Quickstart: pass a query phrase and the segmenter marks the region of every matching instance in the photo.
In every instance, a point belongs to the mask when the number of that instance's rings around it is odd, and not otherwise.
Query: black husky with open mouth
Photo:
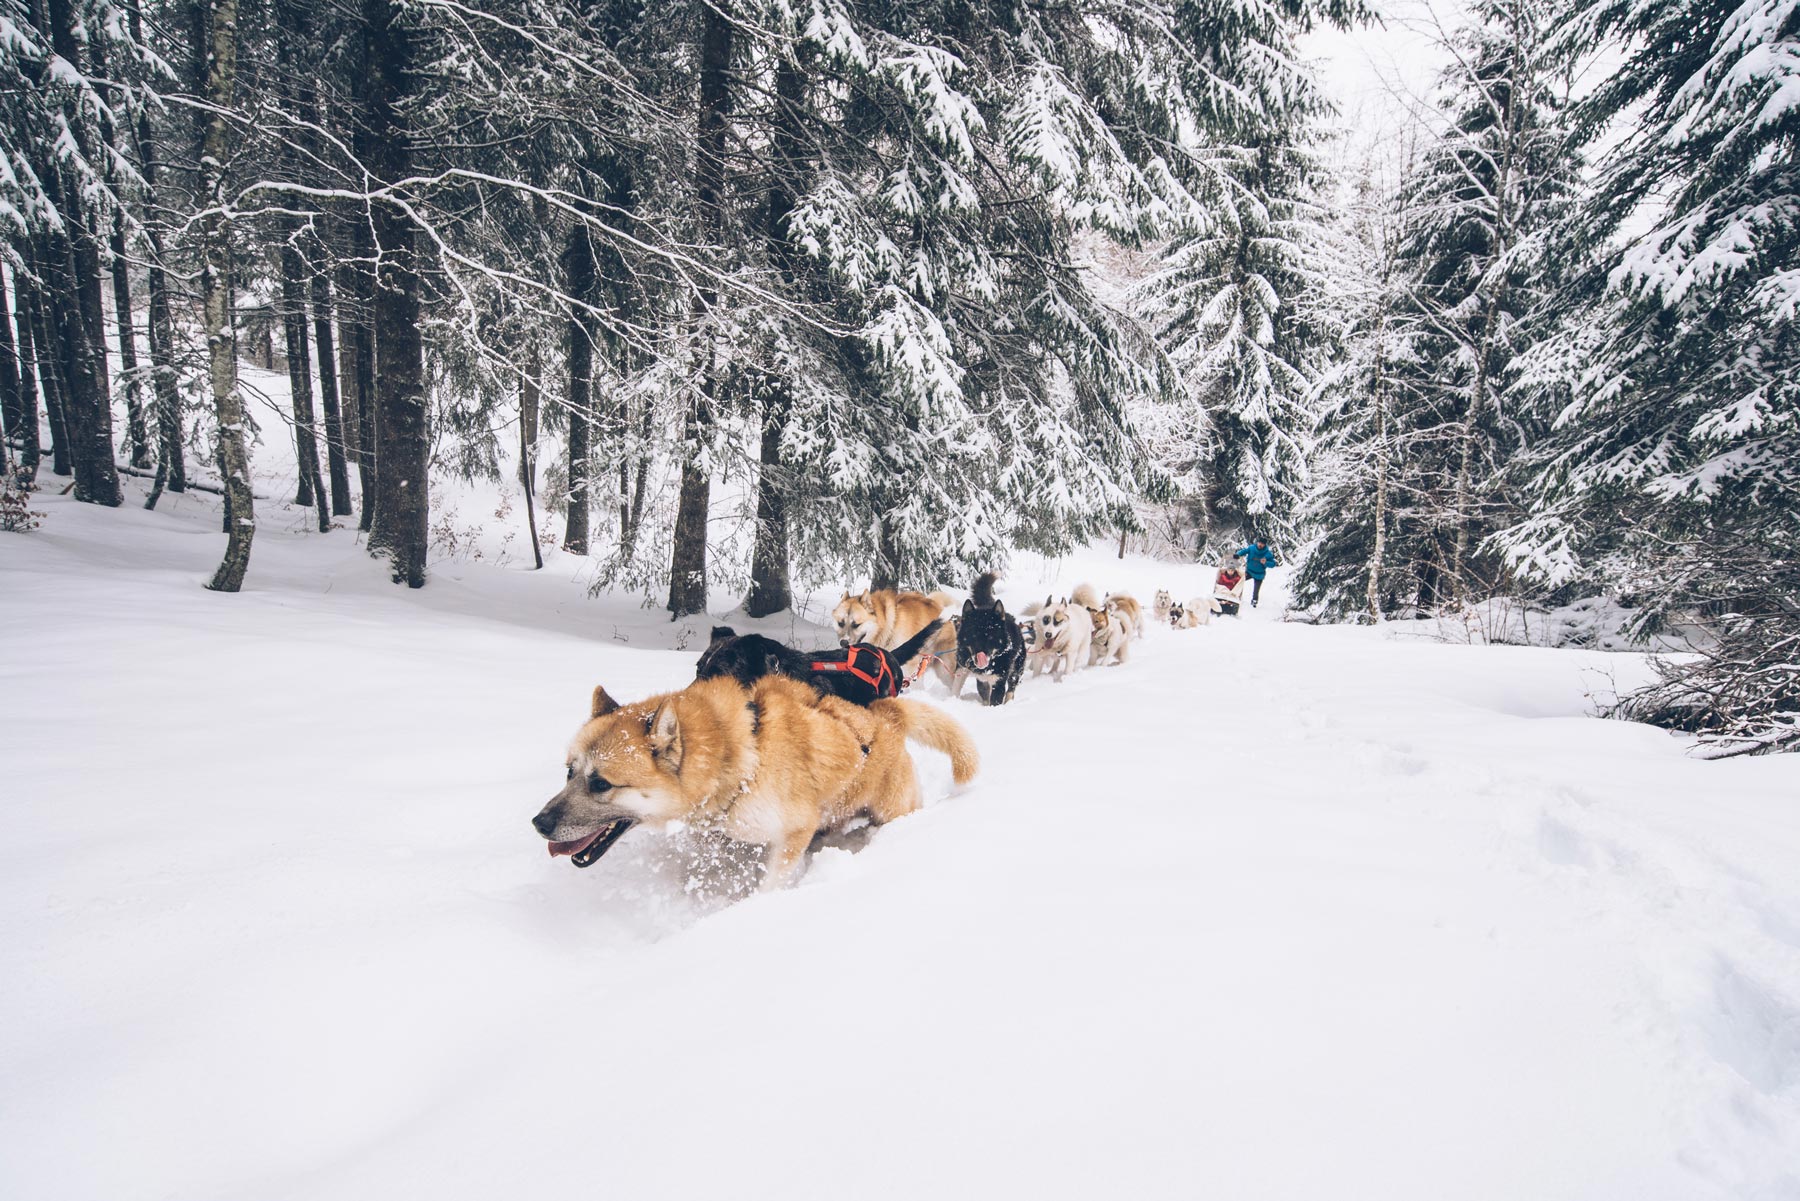
[[[958,629],[954,691],[960,695],[962,682],[971,675],[976,679],[981,702],[990,706],[1003,704],[1011,699],[1024,670],[1027,654],[1024,635],[1018,622],[1008,614],[994,592],[996,576],[985,572],[975,583],[972,597],[965,603]]]

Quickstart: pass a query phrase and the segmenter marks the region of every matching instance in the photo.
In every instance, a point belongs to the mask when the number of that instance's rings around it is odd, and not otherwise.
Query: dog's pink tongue
[[[985,668],[989,662],[989,655],[985,652],[976,652],[975,661],[977,667]]]
[[[551,857],[571,856],[577,853],[596,839],[601,831],[595,833],[580,839],[562,842],[548,842],[548,851]]]

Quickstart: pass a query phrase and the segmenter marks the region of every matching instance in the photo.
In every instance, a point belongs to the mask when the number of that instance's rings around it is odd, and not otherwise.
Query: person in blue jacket
[[[1252,582],[1252,607],[1256,607],[1260,598],[1260,592],[1268,567],[1278,565],[1273,553],[1268,549],[1266,538],[1257,538],[1253,546],[1248,546],[1234,553],[1234,557],[1244,558],[1246,562],[1246,573]]]

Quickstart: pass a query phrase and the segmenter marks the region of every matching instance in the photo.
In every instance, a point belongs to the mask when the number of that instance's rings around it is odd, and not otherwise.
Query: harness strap
[[[810,662],[808,671],[819,672],[848,672],[874,688],[878,696],[897,695],[899,690],[893,680],[893,673],[886,656],[871,648],[855,645],[847,649],[846,659],[842,662],[831,660]],[[857,658],[867,655],[873,657],[878,664],[876,674],[872,674],[856,665]]]

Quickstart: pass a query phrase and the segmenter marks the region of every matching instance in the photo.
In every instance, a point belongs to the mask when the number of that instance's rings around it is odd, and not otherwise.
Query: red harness
[[[848,672],[871,686],[880,698],[897,696],[901,686],[897,680],[886,654],[877,648],[858,644],[845,648],[845,661],[828,660],[811,662],[808,670],[814,672]],[[858,659],[873,660],[873,672],[858,665]]]

